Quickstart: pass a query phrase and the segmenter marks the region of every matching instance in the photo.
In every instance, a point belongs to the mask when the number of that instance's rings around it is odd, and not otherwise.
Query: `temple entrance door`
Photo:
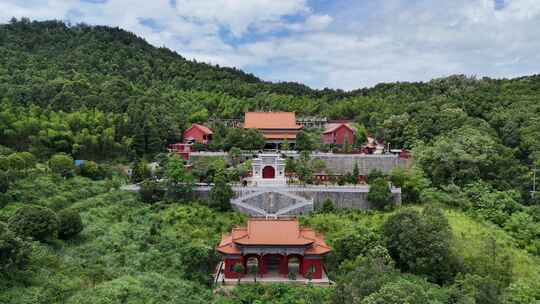
[[[245,263],[245,270],[247,274],[255,276],[254,277],[255,282],[257,274],[263,273],[261,267],[260,269],[259,260],[257,256],[250,255],[252,256],[246,256]]]
[[[262,171],[262,175],[263,179],[271,179],[275,178],[275,169],[271,166],[265,166]]]
[[[292,273],[295,275],[302,274],[302,257],[303,256],[294,254],[295,255],[289,255],[287,258],[288,273]]]
[[[266,257],[266,264],[268,271],[279,271],[279,269],[281,261],[281,257],[278,255],[269,255],[267,256]]]

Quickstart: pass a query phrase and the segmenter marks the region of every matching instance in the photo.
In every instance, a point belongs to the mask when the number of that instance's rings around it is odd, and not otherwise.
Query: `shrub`
[[[428,207],[421,213],[415,210],[409,209],[401,211],[391,216],[383,225],[383,233],[386,243],[386,247],[391,255],[395,260],[398,267],[403,271],[426,276],[431,282],[442,283],[450,281],[459,266],[455,257],[451,251],[452,233],[447,219],[442,211],[434,207]]]
[[[101,178],[100,170],[96,162],[90,161],[85,161],[81,164],[80,169],[80,174],[85,177],[92,178],[90,179],[96,180]]]
[[[5,193],[8,191],[9,187],[8,174],[5,172],[0,172],[0,193]]]
[[[30,248],[29,244],[12,232],[5,223],[0,222],[0,270],[7,273],[11,270],[23,268],[28,261],[30,252]]]
[[[6,156],[10,154],[14,153],[14,151],[12,149],[2,145],[0,145],[0,156]]]
[[[335,237],[333,241],[333,250],[327,259],[328,261],[328,265],[336,269],[343,262],[347,260],[354,261],[359,256],[364,256],[374,247],[379,244],[379,235],[378,235],[370,229],[360,226],[355,228],[356,229],[347,230]]]
[[[139,191],[139,195],[142,201],[148,203],[153,203],[158,201],[162,199],[163,195],[163,192],[159,189],[159,185],[156,181],[152,180],[146,180],[141,183],[141,187]]]
[[[20,236],[31,237],[40,241],[47,241],[56,237],[58,232],[58,220],[56,214],[48,208],[36,206],[26,206],[18,209],[12,217],[8,220],[9,229],[13,231]]]
[[[363,299],[362,304],[403,304],[414,303],[418,304],[441,303],[438,299],[433,299],[437,296],[428,292],[427,288],[416,282],[411,282],[405,279],[401,279],[394,282],[387,283],[378,291]]]
[[[296,149],[299,151],[309,151],[313,150],[313,143],[311,139],[308,134],[304,131],[302,131],[297,134],[296,143]]]
[[[367,182],[370,183],[374,182],[375,180],[382,179],[386,178],[385,174],[380,170],[378,169],[372,169],[368,174],[367,178]]]
[[[234,192],[229,184],[228,184],[223,171],[219,170],[216,175],[214,179],[214,186],[211,188],[209,196],[210,200],[210,204],[220,211],[227,211],[231,210],[230,200],[234,196]]]
[[[60,175],[64,177],[67,177],[73,174],[74,167],[73,160],[71,157],[65,154],[57,154],[53,156],[52,156],[49,161],[49,167],[53,173],[59,174]]]
[[[397,187],[400,187],[402,191],[402,201],[405,203],[417,203],[421,201],[421,195],[422,191],[428,189],[430,185],[430,181],[425,176],[424,172],[420,168],[414,167],[406,170],[402,168],[396,168],[391,172],[390,179],[392,183]]]
[[[131,181],[136,183],[141,182],[146,179],[152,178],[152,174],[147,162],[143,160],[142,160],[135,163],[134,164],[132,170]]]
[[[324,213],[330,213],[335,211],[335,208],[333,202],[329,199],[328,198],[323,202],[321,210]]]
[[[70,238],[80,233],[83,229],[83,225],[82,220],[79,213],[75,210],[71,209],[65,209],[58,212],[58,220],[59,224],[58,231],[58,237],[65,240]]]
[[[395,281],[399,274],[394,267],[394,262],[390,256],[386,248],[379,246],[374,246],[364,255],[359,256],[354,260],[350,260],[343,263],[340,268],[341,275],[337,277],[337,283],[333,295],[333,299],[332,303],[362,303],[361,300],[373,293],[381,289],[386,283]]]
[[[374,204],[377,209],[383,209],[390,205],[393,201],[393,196],[390,190],[388,183],[383,178],[379,178],[371,182],[367,198],[370,203]]]

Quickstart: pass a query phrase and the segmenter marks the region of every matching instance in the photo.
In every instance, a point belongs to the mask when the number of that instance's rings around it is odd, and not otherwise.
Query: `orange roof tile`
[[[217,247],[217,250],[222,253],[229,254],[238,254],[241,252],[240,251],[232,241],[232,235],[230,234],[224,234],[220,243]]]
[[[193,128],[197,128],[201,130],[201,131],[207,135],[213,134],[213,132],[207,127],[203,125],[195,123],[193,123],[190,129]]]
[[[244,128],[269,129],[301,129],[303,126],[296,124],[296,118],[294,112],[245,112]]]
[[[249,219],[247,229],[247,234],[238,238],[234,238],[234,242],[243,245],[307,245],[313,242],[312,240],[304,238],[300,233],[300,228],[297,220],[277,220],[255,219]]]
[[[235,245],[262,245],[293,246],[308,246],[305,252],[307,254],[324,254],[331,251],[330,247],[326,244],[323,237],[315,233],[312,229],[300,227],[297,219],[277,219],[273,220],[252,218],[248,220],[248,227],[238,228],[234,228],[231,233],[223,235],[220,243],[217,247],[218,251],[225,254],[241,254],[240,249]]]
[[[305,238],[312,239],[313,241],[313,245],[305,251],[305,254],[323,254],[327,253],[331,251],[331,249],[325,242],[323,236],[316,233],[312,229],[306,228],[302,228],[301,233],[304,237]]]
[[[327,124],[326,128],[323,132],[323,134],[331,133],[335,131],[341,127],[344,126],[354,132],[354,130],[349,124],[345,123],[330,123],[328,124]]]

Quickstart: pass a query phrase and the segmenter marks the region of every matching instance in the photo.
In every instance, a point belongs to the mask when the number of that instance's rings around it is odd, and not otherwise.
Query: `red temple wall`
[[[336,141],[335,143],[341,145],[345,143],[345,138],[347,138],[347,140],[348,144],[352,145],[354,141],[354,135],[353,131],[344,126],[342,126],[339,128],[334,132]]]
[[[322,259],[307,259],[302,257],[300,260],[300,274],[305,277],[308,270],[313,266],[314,270],[312,274],[312,279],[322,279],[323,267]],[[233,266],[238,263],[243,264],[245,272],[250,272],[247,268],[247,262],[248,256],[244,257],[238,258],[228,258],[224,259],[224,276],[228,279],[238,278],[239,274],[233,271]],[[279,256],[279,260],[278,273],[283,276],[287,276],[289,271],[288,266],[288,257],[281,255],[273,255],[275,256]],[[266,255],[263,257],[258,259],[258,266],[259,270],[258,273],[262,276],[268,272],[267,264],[268,262],[268,258],[272,255]],[[258,257],[255,255],[251,255],[248,257]]]
[[[346,127],[342,126],[333,132],[325,134],[324,133],[322,137],[324,145],[325,144],[336,144],[340,145],[344,144],[345,140],[346,137],[348,142],[348,143],[352,145],[354,141],[354,132]]]
[[[302,266],[303,274],[305,277],[307,272],[310,268],[309,267],[313,266],[315,271],[312,274],[312,279],[321,279],[322,277],[322,260],[320,259],[308,259],[304,258],[302,262]]]
[[[225,262],[224,270],[224,274],[225,278],[238,278],[239,274],[233,271],[232,270],[234,265],[238,263],[243,264],[243,259],[241,258],[233,259],[235,258],[227,258],[223,261]]]

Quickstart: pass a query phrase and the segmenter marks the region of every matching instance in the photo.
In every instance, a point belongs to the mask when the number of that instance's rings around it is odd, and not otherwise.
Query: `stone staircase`
[[[279,210],[276,214],[276,216],[287,216],[303,214],[309,213],[313,211],[313,202],[311,201],[307,201],[309,202],[298,203],[285,208]]]
[[[307,199],[289,192],[275,189],[276,190],[268,190],[245,193],[240,192],[235,199],[231,200],[231,204],[235,210],[252,216],[273,218],[298,215],[312,212],[314,204],[312,199]]]
[[[254,217],[268,217],[268,213],[264,210],[250,205],[245,203],[239,202],[234,202],[236,203],[231,203],[233,204],[233,208],[240,212],[247,214]]]

